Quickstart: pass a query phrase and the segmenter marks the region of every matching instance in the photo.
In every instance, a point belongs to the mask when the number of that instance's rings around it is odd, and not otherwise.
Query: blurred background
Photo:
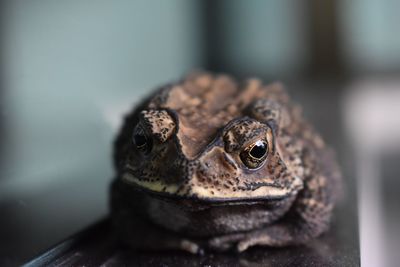
[[[122,115],[150,91],[165,83],[177,80],[195,68],[232,74],[239,78],[258,76],[266,82],[282,80],[295,100],[303,105],[305,114],[316,126],[329,144],[336,148],[345,176],[349,205],[360,204],[350,220],[360,219],[361,255],[363,266],[396,266],[400,216],[398,205],[400,198],[399,162],[400,146],[400,33],[398,35],[400,2],[392,0],[337,1],[299,0],[250,1],[230,0],[182,0],[90,1],[10,0],[1,2],[0,33],[1,90],[0,95],[0,265],[21,263],[107,215],[108,187],[113,175],[111,159],[113,137],[118,129]]]

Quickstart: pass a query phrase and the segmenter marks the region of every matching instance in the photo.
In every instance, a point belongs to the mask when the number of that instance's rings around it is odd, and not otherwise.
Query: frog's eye
[[[152,147],[152,139],[147,136],[143,128],[139,126],[135,129],[133,136],[133,142],[137,149],[140,151],[147,153],[151,151]]]
[[[251,169],[255,169],[261,167],[265,161],[266,158],[268,153],[268,144],[266,140],[259,140],[245,148],[240,154],[240,157],[242,161],[247,167]]]

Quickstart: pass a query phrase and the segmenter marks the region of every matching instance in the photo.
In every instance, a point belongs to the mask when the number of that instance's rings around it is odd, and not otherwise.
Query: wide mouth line
[[[181,201],[189,201],[195,203],[199,203],[221,205],[233,205],[248,204],[259,203],[269,201],[277,201],[285,199],[289,194],[279,195],[260,196],[246,197],[202,197],[195,194],[187,195],[182,195],[169,192],[162,192],[153,190],[145,187],[131,180],[122,179],[122,181],[132,186],[136,189],[146,193],[154,197],[166,200]],[[264,184],[264,186],[270,186],[270,184]],[[129,171],[128,173],[135,178]]]

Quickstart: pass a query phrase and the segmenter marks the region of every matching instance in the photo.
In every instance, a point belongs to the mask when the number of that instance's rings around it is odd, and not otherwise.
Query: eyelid
[[[265,137],[267,141],[268,145],[268,150],[269,148],[270,153],[275,153],[276,149],[275,140],[275,132],[273,128],[268,127]]]
[[[239,152],[241,151],[250,145],[255,143],[257,140],[264,139],[268,141],[270,151],[274,151],[274,137],[272,139],[273,131],[268,123],[258,121],[254,119],[247,117],[242,117],[244,118],[235,119],[229,122],[223,129],[223,141],[225,146],[225,150],[229,153]]]
[[[242,144],[241,149],[242,150],[246,149],[247,148],[251,149],[251,148],[255,146],[257,142],[261,141],[265,141],[268,145],[268,139],[266,134],[258,136],[246,141],[246,142]]]

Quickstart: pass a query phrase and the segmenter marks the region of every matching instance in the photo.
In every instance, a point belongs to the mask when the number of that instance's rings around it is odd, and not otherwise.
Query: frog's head
[[[211,202],[281,199],[291,196],[303,187],[302,181],[285,162],[278,141],[280,129],[290,123],[288,112],[284,110],[286,95],[278,83],[264,88],[257,80],[248,81],[243,87],[237,86],[233,81],[224,76],[213,79],[207,75],[200,75],[187,80],[178,85],[172,86],[160,92],[130,118],[127,119],[120,143],[116,151],[119,156],[119,172],[123,181],[145,191],[168,197],[179,197]]]

